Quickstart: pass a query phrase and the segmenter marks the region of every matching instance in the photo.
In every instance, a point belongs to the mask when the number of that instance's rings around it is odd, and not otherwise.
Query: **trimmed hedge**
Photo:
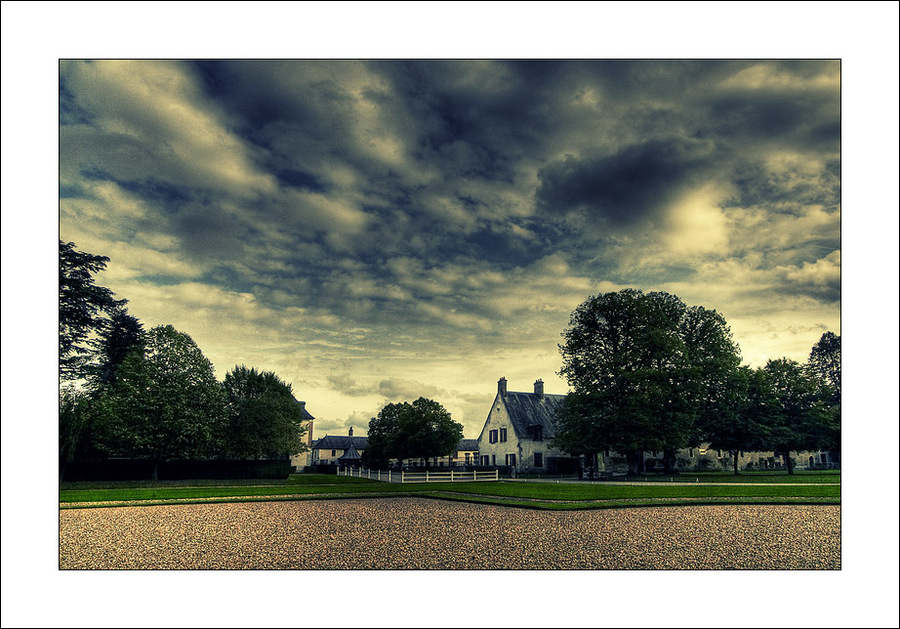
[[[287,479],[293,469],[289,460],[226,460],[217,459],[197,461],[168,461],[159,463],[158,476],[159,480],[211,479]],[[151,477],[154,462],[144,459],[111,459],[106,461],[75,463],[66,464],[62,481],[146,480]]]

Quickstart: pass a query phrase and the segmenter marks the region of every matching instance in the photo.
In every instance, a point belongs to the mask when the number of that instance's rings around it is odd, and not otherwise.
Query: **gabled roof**
[[[361,456],[357,450],[351,442],[350,447],[337,459],[342,461],[351,460],[360,460]]]
[[[367,437],[335,436],[327,435],[317,440],[312,444],[311,449],[336,449],[347,450],[353,447],[357,450],[365,450],[367,446],[368,441]]]
[[[457,447],[457,451],[477,451],[479,448],[478,443],[478,439],[466,439],[462,439]]]
[[[532,433],[532,427],[538,425],[542,427],[544,439],[551,439],[555,434],[556,413],[562,406],[567,396],[555,394],[544,394],[513,392],[509,392],[501,396],[516,433],[521,436],[530,438]]]

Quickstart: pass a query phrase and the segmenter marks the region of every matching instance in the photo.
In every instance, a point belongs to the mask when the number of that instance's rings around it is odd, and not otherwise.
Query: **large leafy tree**
[[[627,454],[632,472],[641,472],[644,451],[663,451],[667,471],[674,471],[675,451],[699,439],[698,417],[711,413],[723,403],[717,387],[739,365],[740,356],[724,318],[719,313],[698,307],[689,308],[676,296],[663,292],[644,293],[634,288],[590,297],[573,312],[560,349],[564,360],[561,373],[568,381],[574,393],[559,421],[556,443],[571,452],[576,441],[582,451],[593,452],[612,449]]]
[[[190,337],[169,325],[154,327],[147,333],[143,350],[130,352],[117,369],[115,381],[100,398],[100,406],[109,424],[112,448],[122,455],[151,459],[154,463],[153,478],[157,478],[158,464],[166,460],[204,458],[214,450],[214,436],[220,433],[225,414],[225,396],[223,387],[215,378],[213,366]]]
[[[93,335],[103,331],[107,314],[112,313],[125,304],[126,300],[116,300],[112,291],[96,284],[94,275],[105,269],[110,258],[78,251],[73,243],[64,243],[59,240],[59,294],[60,376],[62,380],[74,380],[85,376],[85,366],[91,355],[89,340]]]
[[[641,472],[642,452],[678,446],[678,442],[687,440],[689,434],[683,425],[675,402],[674,379],[682,380],[684,345],[678,335],[678,324],[686,307],[681,301],[661,293],[644,294],[633,288],[618,292],[602,294],[588,299],[572,313],[569,326],[563,333],[564,343],[559,346],[563,357],[562,375],[567,378],[574,394],[559,422],[559,433],[569,441],[577,440],[579,431],[584,441],[583,450],[598,451],[612,448],[627,455],[633,472]]]
[[[401,455],[399,442],[400,438],[400,422],[402,414],[407,411],[409,405],[406,401],[402,403],[389,403],[380,410],[376,417],[372,418],[368,424],[367,445],[362,455],[362,463],[367,467],[380,469],[386,467],[391,459],[398,459],[401,468],[406,455]]]
[[[763,400],[767,399],[769,391],[763,370],[743,366],[730,373],[717,392],[717,403],[714,412],[703,413],[701,424],[701,436],[712,448],[728,451],[732,456],[734,475],[738,474],[739,458],[740,452],[761,450],[765,444],[766,432],[766,420]]]
[[[258,458],[300,453],[308,449],[303,439],[306,429],[302,421],[302,408],[293,395],[291,385],[284,382],[274,373],[238,366],[225,375],[224,387],[227,398],[227,416],[220,439],[220,448],[223,455],[234,458]]]
[[[765,423],[765,439],[769,449],[784,456],[788,474],[794,474],[790,453],[794,451],[813,450],[829,446],[835,435],[835,417],[828,404],[822,399],[818,384],[801,363],[785,358],[768,361],[763,369],[764,389],[758,399],[759,407],[756,411]]]
[[[401,465],[403,461],[412,458],[424,458],[427,462],[430,458],[447,456],[456,450],[463,435],[463,426],[453,420],[450,413],[436,401],[421,397],[411,403],[405,402],[388,404],[370,421],[368,431],[367,462],[383,462],[390,459],[397,459]]]
[[[742,433],[738,412],[747,392],[749,371],[741,368],[740,352],[724,316],[716,311],[698,305],[686,309],[680,328],[685,345],[686,372],[689,376],[689,386],[684,387],[682,395],[693,396],[691,407],[695,413],[695,422],[690,445],[697,446],[702,441],[711,439],[710,431],[720,439],[728,433],[729,445],[721,445],[716,447],[734,452],[737,462],[737,451],[750,449],[737,436]],[[667,471],[672,471],[674,452],[666,451]],[[729,424],[735,428],[735,433],[729,433]]]
[[[810,353],[807,364],[810,373],[821,383],[829,401],[839,409],[841,398],[841,337],[829,331],[824,333],[820,339],[813,347]]]

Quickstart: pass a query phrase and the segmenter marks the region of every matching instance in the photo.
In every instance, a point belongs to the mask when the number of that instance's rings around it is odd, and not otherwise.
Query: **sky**
[[[237,364],[277,373],[316,417],[315,434],[364,434],[368,421],[386,404],[425,396],[444,404],[469,438],[478,436],[501,376],[508,378],[510,390],[529,391],[542,378],[548,392],[566,393],[558,344],[572,311],[591,295],[628,288],[667,292],[724,314],[746,363],[756,367],[783,356],[803,362],[824,331],[841,332],[841,60],[202,60],[70,60],[59,62],[59,238],[111,261],[96,280],[129,302],[129,311],[147,327],[169,323],[192,337],[222,377]]]

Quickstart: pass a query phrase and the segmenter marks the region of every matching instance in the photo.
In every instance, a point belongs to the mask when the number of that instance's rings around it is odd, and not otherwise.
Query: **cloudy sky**
[[[509,379],[511,390],[527,390],[541,377],[549,392],[565,393],[557,344],[572,310],[590,295],[629,287],[672,292],[689,304],[715,308],[726,317],[748,365],[783,356],[803,361],[822,333],[841,326],[841,64],[838,60],[796,61],[354,61],[98,61],[64,60],[59,64],[60,238],[111,260],[98,282],[112,289],[147,327],[167,323],[191,335],[214,364],[220,378],[237,364],[275,371],[318,418],[316,434],[362,431],[384,403],[427,396],[443,403],[471,437],[477,436],[501,375]]]

